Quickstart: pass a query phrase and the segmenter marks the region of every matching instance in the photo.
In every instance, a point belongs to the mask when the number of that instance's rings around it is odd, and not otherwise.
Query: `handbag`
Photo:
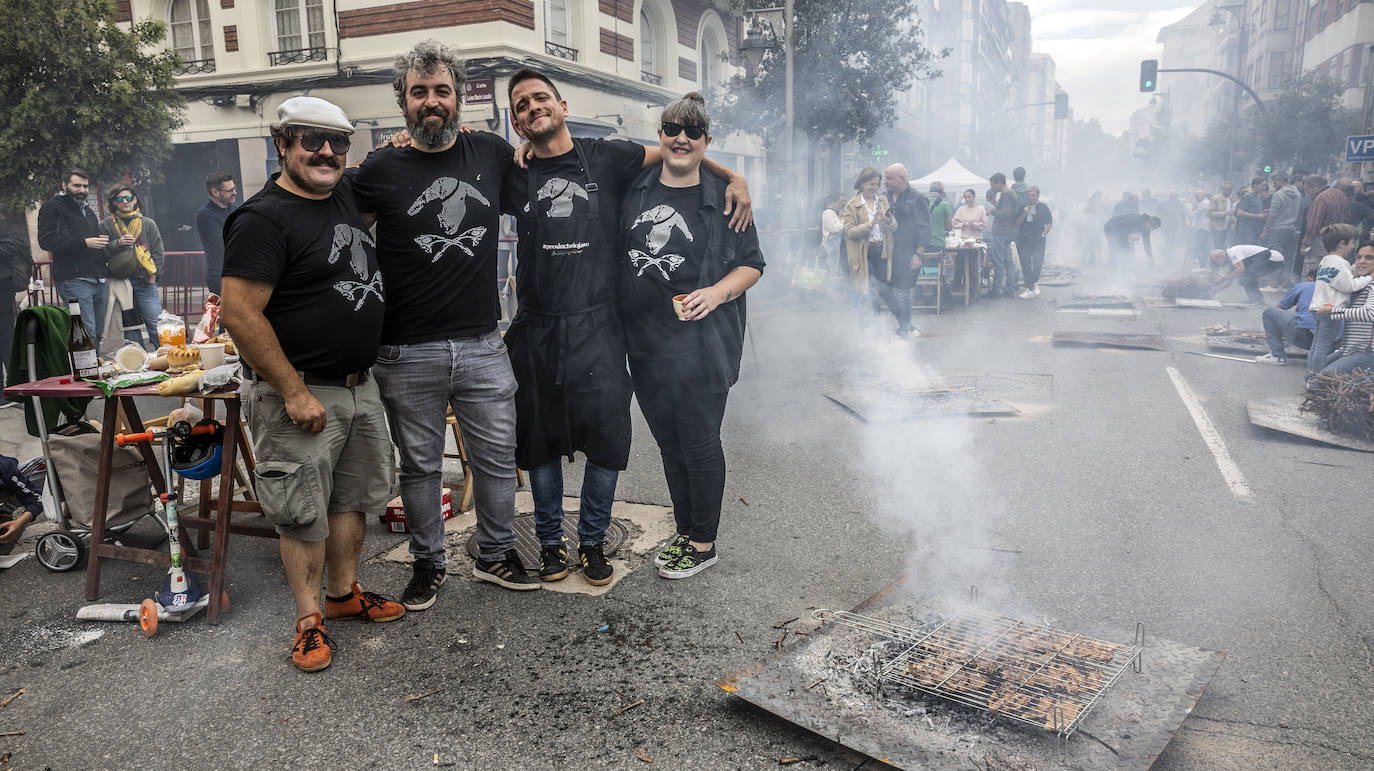
[[[134,246],[129,246],[117,252],[108,259],[107,266],[109,277],[116,279],[125,279],[129,278],[141,270]]]

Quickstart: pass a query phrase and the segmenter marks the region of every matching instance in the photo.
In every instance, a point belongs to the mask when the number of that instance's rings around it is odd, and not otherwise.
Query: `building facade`
[[[615,136],[654,145],[661,106],[692,90],[718,94],[740,66],[741,21],[725,5],[697,0],[343,0],[126,0],[118,4],[119,21],[154,17],[168,22],[167,46],[184,61],[177,85],[189,102],[185,124],[174,132],[175,154],[166,169],[166,181],[151,191],[152,207],[172,250],[199,250],[193,216],[205,199],[203,178],[212,169],[233,172],[244,198],[260,189],[277,169],[276,152],[267,134],[280,102],[305,93],[338,103],[356,124],[351,164],[405,125],[392,86],[392,59],[424,38],[435,38],[460,50],[466,58],[467,85],[462,113],[465,124],[520,142],[510,123],[505,78],[522,66],[534,67],[550,76],[569,105],[569,126],[575,136]],[[717,137],[711,156],[748,176],[757,192],[766,186],[761,146],[752,136]]]

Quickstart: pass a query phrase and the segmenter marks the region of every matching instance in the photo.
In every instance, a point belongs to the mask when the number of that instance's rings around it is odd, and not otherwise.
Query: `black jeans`
[[[1045,238],[1018,238],[1016,242],[1022,273],[1022,282],[1025,288],[1032,288],[1039,280],[1043,266],[1046,243]]]
[[[720,433],[728,392],[716,393],[707,386],[699,352],[683,356],[652,358],[629,357],[630,370],[638,403],[660,450],[678,533],[702,544],[715,542],[720,518],[726,471]]]
[[[882,244],[870,244],[867,253],[870,291],[880,297],[897,320],[899,329],[904,330],[909,329],[911,324],[911,309],[908,291],[883,279],[887,272],[887,262],[882,259]],[[877,310],[876,299],[873,306]],[[894,270],[894,277],[899,273]]]
[[[1260,280],[1282,264],[1270,261],[1271,251],[1266,249],[1244,260],[1244,272],[1238,277],[1237,281],[1245,290],[1248,298],[1252,303],[1264,304],[1264,298],[1258,287]]]

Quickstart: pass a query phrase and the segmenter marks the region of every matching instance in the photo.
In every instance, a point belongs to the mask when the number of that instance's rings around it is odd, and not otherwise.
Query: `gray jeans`
[[[416,344],[380,346],[374,371],[385,405],[393,439],[400,452],[400,491],[411,535],[410,551],[417,562],[445,568],[446,558],[441,508],[446,406],[451,406],[461,427],[470,462],[477,520],[477,541],[482,561],[499,561],[515,544],[513,526],[516,483],[514,397],[516,386],[506,347],[497,331],[480,336],[439,340]]]

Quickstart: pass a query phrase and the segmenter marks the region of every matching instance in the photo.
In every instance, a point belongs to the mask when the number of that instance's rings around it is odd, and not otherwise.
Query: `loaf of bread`
[[[201,377],[205,374],[203,370],[195,369],[187,372],[177,377],[162,381],[157,384],[157,390],[160,395],[167,396],[183,395],[195,392],[199,386]]]

